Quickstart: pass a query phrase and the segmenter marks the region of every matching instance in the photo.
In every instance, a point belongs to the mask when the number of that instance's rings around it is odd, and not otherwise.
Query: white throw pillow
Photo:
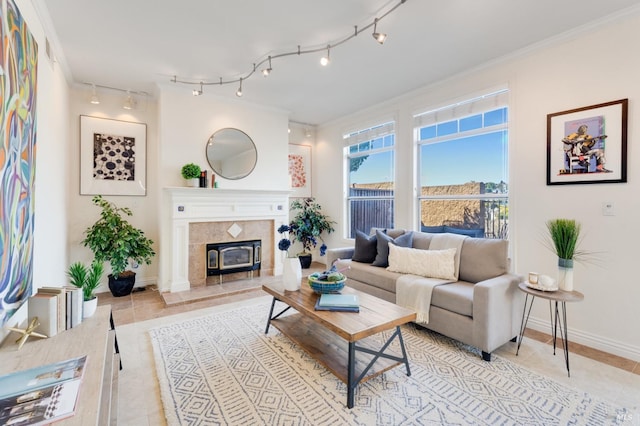
[[[456,280],[455,271],[455,260],[456,248],[441,250],[426,250],[420,249],[399,247],[389,243],[389,265],[386,269],[390,271],[395,272],[410,274],[433,278]]]

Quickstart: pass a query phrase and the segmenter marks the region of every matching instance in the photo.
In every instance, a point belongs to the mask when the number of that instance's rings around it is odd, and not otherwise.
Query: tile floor
[[[99,305],[111,304],[124,367],[120,374],[119,417],[118,425],[161,425],[165,423],[151,346],[146,333],[148,329],[212,311],[231,309],[251,299],[262,298],[266,301],[271,299],[260,288],[262,284],[269,283],[275,277],[257,277],[251,280],[244,280],[211,287],[181,294],[160,294],[154,286],[133,293],[129,296],[114,298],[108,293],[100,293]],[[500,355],[571,386],[593,393],[600,393],[619,404],[623,404],[636,415],[629,424],[640,424],[640,367],[639,363],[574,343],[570,345],[572,378],[567,378],[560,345],[555,358],[550,348],[552,336],[528,329],[519,356],[515,356],[515,343],[509,343],[495,352]],[[309,273],[322,268],[322,264],[314,264]]]

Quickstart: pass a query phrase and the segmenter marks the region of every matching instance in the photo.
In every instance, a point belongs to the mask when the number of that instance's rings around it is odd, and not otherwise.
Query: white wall
[[[67,254],[66,243],[67,186],[69,163],[67,158],[68,146],[68,90],[63,74],[56,63],[50,63],[45,52],[45,33],[34,9],[28,0],[17,0],[16,4],[38,44],[37,140],[36,144],[35,209],[33,288],[49,285],[62,285],[66,278],[65,274]],[[26,304],[8,321],[7,326],[18,324],[27,318]],[[3,328],[0,332],[0,341],[6,332]]]
[[[242,130],[253,140],[258,152],[256,166],[252,173],[244,179],[230,180],[217,175],[215,179],[220,188],[231,189],[275,190],[289,190],[287,166],[288,138],[288,114],[284,111],[250,104],[244,101],[223,99],[210,94],[194,97],[188,88],[170,85],[160,87],[160,94],[158,104],[159,154],[157,188],[186,186],[180,172],[184,164],[192,162],[207,170],[210,183],[212,171],[205,154],[206,144],[213,133],[223,128],[236,128]],[[169,290],[169,259],[164,254],[162,246],[171,242],[162,240],[160,244],[160,259],[161,268],[158,283],[161,290]],[[155,207],[162,226],[169,227],[169,212],[165,208],[166,203],[162,202]],[[216,189],[201,189],[207,191]]]
[[[633,270],[635,249],[640,238],[640,222],[636,219],[640,206],[640,184],[637,178],[640,165],[635,142],[638,138],[640,87],[637,83],[640,59],[636,54],[635,41],[640,38],[640,14],[636,13],[559,39],[444,81],[439,84],[424,88],[320,127],[314,153],[314,195],[330,215],[344,222],[343,203],[343,175],[331,171],[342,159],[342,134],[389,116],[397,118],[396,209],[396,227],[414,228],[416,214],[414,169],[415,149],[412,140],[412,113],[445,105],[506,85],[510,88],[510,233],[514,270],[521,275],[533,270],[552,276],[556,276],[556,258],[542,243],[547,219],[559,217],[576,218],[584,228],[583,248],[598,252],[602,260],[602,267],[577,265],[575,269],[575,287],[585,295],[584,302],[568,305],[569,339],[640,362],[640,334],[637,330],[637,308],[640,292]],[[546,114],[615,100],[629,98],[628,141],[628,183],[546,186]],[[537,301],[529,325],[549,333],[549,308],[543,301]],[[354,243],[338,235],[328,238],[330,248]],[[602,216],[602,202],[614,202],[616,216]]]
[[[143,123],[147,124],[146,153],[147,157],[146,196],[105,196],[104,198],[115,203],[119,207],[129,207],[134,215],[127,218],[132,225],[143,230],[146,236],[154,241],[154,249],[158,254],[159,246],[159,231],[157,205],[160,191],[158,184],[158,153],[157,110],[155,102],[151,99],[137,98],[136,107],[130,111],[122,108],[126,93],[114,91],[98,90],[100,104],[94,105],[89,102],[91,91],[90,86],[79,86],[72,90],[69,108],[70,114],[66,123],[69,131],[67,155],[70,166],[68,170],[69,177],[68,188],[68,233],[65,237],[69,252],[69,263],[76,261],[91,263],[94,254],[80,243],[85,237],[84,231],[99,218],[100,209],[91,202],[93,195],[80,195],[80,115]],[[136,270],[136,287],[157,283],[159,256],[155,255],[151,265],[141,265]],[[106,273],[97,293],[108,291]],[[109,265],[105,263],[105,273],[111,272]]]

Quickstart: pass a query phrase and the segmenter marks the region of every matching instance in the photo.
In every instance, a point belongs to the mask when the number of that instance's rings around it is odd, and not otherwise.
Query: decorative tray
[[[548,288],[537,284],[533,284],[527,281],[526,283],[525,281],[526,286],[533,289],[546,292],[550,292],[557,291],[558,289],[558,287],[554,287]]]

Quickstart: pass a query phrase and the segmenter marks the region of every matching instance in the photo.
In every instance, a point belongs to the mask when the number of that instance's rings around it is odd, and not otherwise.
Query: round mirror
[[[224,178],[232,180],[240,179],[249,175],[255,167],[257,160],[257,152],[255,144],[247,134],[237,129],[231,128],[225,128],[215,132],[209,139],[206,146],[206,157],[211,167],[216,174]]]

